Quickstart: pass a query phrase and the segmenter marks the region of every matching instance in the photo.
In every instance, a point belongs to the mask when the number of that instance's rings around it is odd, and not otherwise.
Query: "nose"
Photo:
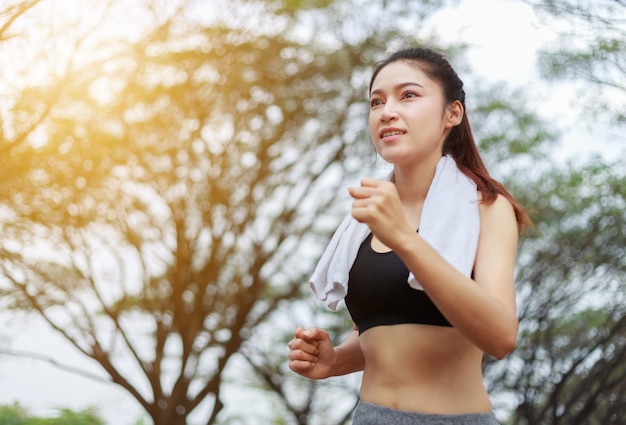
[[[393,101],[388,101],[384,104],[381,115],[381,120],[384,121],[389,121],[394,119],[397,118],[397,111],[395,105]]]

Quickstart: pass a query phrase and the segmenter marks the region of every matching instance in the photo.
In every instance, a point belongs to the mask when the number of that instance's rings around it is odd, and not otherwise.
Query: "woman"
[[[390,180],[363,178],[360,186],[348,190],[353,199],[352,211],[334,235],[310,282],[315,294],[333,308],[344,297],[356,328],[339,346],[333,348],[328,333],[318,328],[298,328],[289,346],[289,368],[305,377],[316,380],[363,370],[359,403],[354,414],[353,425],[396,424],[497,424],[483,382],[481,363],[484,352],[500,360],[515,348],[518,329],[515,300],[514,269],[519,230],[529,223],[527,214],[502,185],[489,176],[476,148],[465,110],[463,83],[445,58],[438,53],[421,47],[398,51],[377,66],[371,79],[369,125],[373,143],[379,155],[394,166]]]

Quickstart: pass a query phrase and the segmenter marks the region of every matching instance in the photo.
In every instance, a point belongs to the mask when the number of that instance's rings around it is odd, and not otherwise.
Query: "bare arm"
[[[496,358],[502,358],[515,348],[518,329],[515,299],[514,270],[518,238],[517,233],[517,226],[511,204],[503,197],[499,197],[493,204],[480,206],[481,227],[473,280],[465,276],[453,267],[426,242],[413,232],[407,236],[405,241],[398,244],[396,250],[407,266],[414,274],[429,296],[450,322],[480,349]]]
[[[356,200],[353,206],[353,216],[359,221],[366,223],[379,240],[398,254],[435,304],[455,328],[480,349],[496,358],[504,358],[514,347],[517,339],[518,323],[516,312],[514,282],[513,278],[518,239],[517,226],[512,206],[506,198],[500,196],[490,205],[480,204],[481,229],[474,269],[474,279],[465,276],[451,265],[411,228],[404,216],[395,186],[390,183],[368,179],[365,187],[350,190]]]
[[[300,327],[295,331],[294,338],[288,344],[290,351],[288,356],[290,369],[303,376],[312,379],[323,379],[333,376],[339,376],[363,370],[364,364],[364,358],[360,346],[358,332],[355,328],[340,345],[334,348],[327,332],[318,328],[305,329]]]

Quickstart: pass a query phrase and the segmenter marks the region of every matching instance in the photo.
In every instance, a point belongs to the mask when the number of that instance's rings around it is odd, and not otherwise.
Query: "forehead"
[[[439,85],[421,70],[418,62],[396,61],[382,68],[376,76],[372,84],[371,90],[389,90],[396,86],[407,82],[411,82],[419,84],[426,88],[431,88]]]

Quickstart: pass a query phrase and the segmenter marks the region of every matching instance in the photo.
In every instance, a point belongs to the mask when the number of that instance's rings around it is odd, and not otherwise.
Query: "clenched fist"
[[[310,379],[323,379],[333,376],[333,370],[336,360],[336,355],[329,334],[325,331],[318,328],[313,328],[305,329],[299,326],[294,333],[294,338],[287,344],[290,350],[288,356],[290,369],[303,376]]]

